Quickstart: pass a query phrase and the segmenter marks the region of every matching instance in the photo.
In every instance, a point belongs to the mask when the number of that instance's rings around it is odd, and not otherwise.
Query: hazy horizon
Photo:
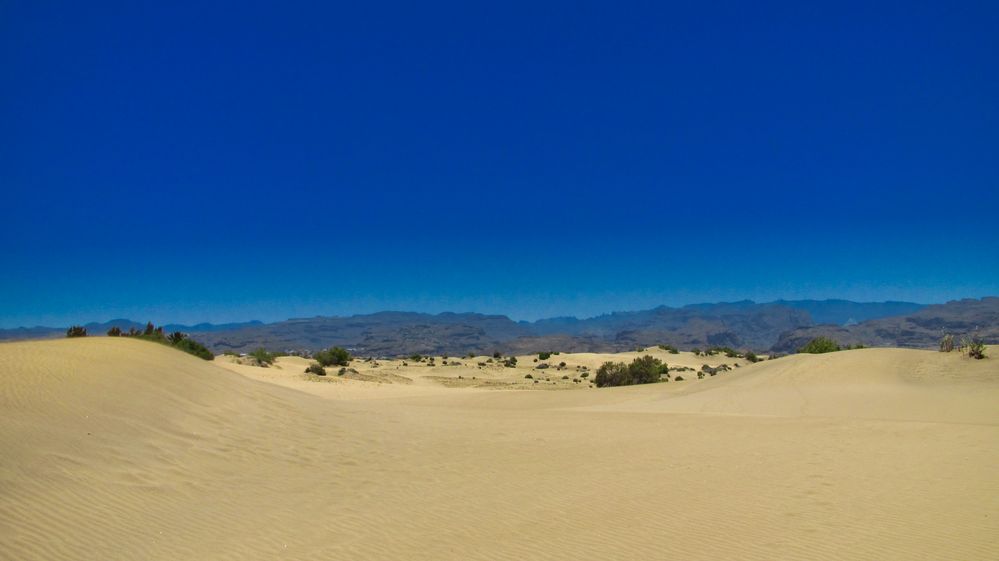
[[[0,325],[0,329],[47,327],[65,327],[71,325],[94,323],[104,323],[116,320],[129,320],[139,322],[151,321],[158,325],[179,324],[183,325],[241,323],[256,321],[271,323],[294,319],[318,317],[346,317],[384,312],[437,314],[448,313],[469,313],[506,316],[514,321],[534,322],[539,320],[572,317],[583,320],[614,313],[644,311],[663,306],[674,308],[704,304],[726,304],[751,301],[757,304],[767,304],[781,301],[846,301],[860,304],[903,303],[923,305],[943,304],[950,301],[966,299],[979,300],[996,295],[984,294],[979,296],[965,296],[934,302],[924,302],[900,299],[860,300],[833,297],[825,298],[786,298],[760,299],[746,298],[710,301],[695,301],[673,304],[662,302],[648,305],[616,308],[592,313],[566,313],[526,317],[513,315],[501,311],[482,309],[438,309],[374,308],[347,312],[309,313],[282,315],[237,317],[230,319],[217,320],[192,318],[184,319],[173,319],[169,317],[151,317],[147,315],[116,315],[87,318],[80,317],[73,320],[54,323],[24,323],[16,325]]]

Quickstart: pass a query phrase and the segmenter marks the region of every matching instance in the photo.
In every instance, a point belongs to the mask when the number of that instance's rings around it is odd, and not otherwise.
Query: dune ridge
[[[885,349],[785,358],[698,381],[626,388],[554,392],[453,389],[425,383],[379,385],[359,380],[314,383],[290,376],[205,362],[160,345],[137,340],[97,338],[0,344],[0,559],[718,559],[999,559],[999,419],[990,404],[999,403],[999,375],[992,361],[972,362],[956,355]]]

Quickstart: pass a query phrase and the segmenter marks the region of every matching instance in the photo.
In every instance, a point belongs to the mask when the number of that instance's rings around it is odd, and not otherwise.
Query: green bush
[[[122,330],[119,328],[121,327],[113,326],[107,331],[106,335],[110,337],[117,337],[122,336]]]
[[[85,327],[79,326],[72,326],[66,330],[66,337],[70,338],[77,337],[87,337],[87,331]]]
[[[659,382],[663,374],[668,373],[668,366],[660,360],[648,355],[634,359],[630,365],[620,362],[605,362],[598,370],[594,379],[595,383],[599,387],[621,386]]]
[[[747,351],[745,354],[745,359],[752,363],[755,363],[761,360],[756,354],[751,351]]]
[[[841,351],[840,345],[834,340],[824,337],[818,337],[813,339],[797,352],[802,353],[819,354],[838,351]]]
[[[523,377],[526,379],[533,379],[533,376],[530,374],[528,374]]]
[[[256,360],[258,366],[266,367],[274,363],[276,356],[265,349],[261,347],[248,354],[248,356]]]
[[[517,364],[517,358],[513,356],[506,358],[502,363],[504,367],[511,368],[515,368]]]
[[[326,367],[331,366],[339,366],[343,367],[348,365],[353,358],[348,351],[340,347],[335,346],[329,349],[320,351],[314,354],[313,358],[322,366]],[[414,355],[413,360],[418,361],[423,358],[418,355]]]
[[[214,355],[210,350],[195,340],[186,337],[171,346],[185,352],[206,360],[214,360]]]
[[[305,372],[311,374],[319,376],[326,376],[326,371],[324,367],[317,362],[311,364],[306,368]]]
[[[552,354],[551,352],[540,352],[537,357],[541,360],[546,360],[550,358]]]

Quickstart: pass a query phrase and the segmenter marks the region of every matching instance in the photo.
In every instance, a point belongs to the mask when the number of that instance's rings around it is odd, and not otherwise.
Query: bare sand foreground
[[[713,378],[617,389],[591,389],[546,372],[552,391],[491,390],[487,387],[528,387],[519,373],[464,364],[451,370],[386,363],[375,374],[358,367],[358,379],[313,380],[301,374],[300,359],[283,359],[272,369],[204,361],[154,343],[125,339],[86,339],[0,344],[0,560],[201,560],[606,559],[999,560],[999,358],[975,361],[954,353],[876,349],[791,357],[741,367]],[[600,355],[562,355],[569,373],[608,358]],[[685,354],[667,357],[671,364],[701,365],[704,358]]]

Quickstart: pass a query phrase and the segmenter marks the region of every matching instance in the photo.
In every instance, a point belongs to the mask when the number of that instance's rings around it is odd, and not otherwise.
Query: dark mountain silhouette
[[[518,323],[505,316],[470,313],[448,313],[384,312],[344,317],[315,316],[272,323],[252,322],[229,324],[166,325],[164,330],[188,332],[214,351],[248,352],[260,346],[275,351],[310,351],[335,345],[346,347],[363,356],[402,356],[412,354],[525,353],[549,350],[572,352],[613,352],[666,343],[684,349],[720,346],[761,351],[793,352],[815,336],[829,336],[846,345],[933,347],[945,331],[959,335],[976,333],[991,342],[999,337],[999,297],[929,306],[902,302],[860,303],[841,300],[817,301],[809,300],[757,303],[750,301],[690,305],[677,308],[662,306],[650,310],[612,313],[584,319],[565,317]],[[21,328],[0,331],[0,339],[15,339],[65,336],[65,328]],[[103,335],[110,326],[143,328],[144,324],[125,319],[86,325],[91,335]],[[834,321],[838,324],[818,324],[814,316]],[[844,326],[850,318],[860,322]]]
[[[890,346],[895,347],[932,348],[937,346],[944,335],[950,334],[958,338],[976,336],[991,344],[999,343],[999,297],[986,297],[981,299],[965,299],[944,304],[927,306],[909,315],[874,319],[847,326],[817,325],[795,329],[782,334],[773,347],[773,351],[785,353],[794,352],[815,337],[822,336],[831,338],[843,345]]]

